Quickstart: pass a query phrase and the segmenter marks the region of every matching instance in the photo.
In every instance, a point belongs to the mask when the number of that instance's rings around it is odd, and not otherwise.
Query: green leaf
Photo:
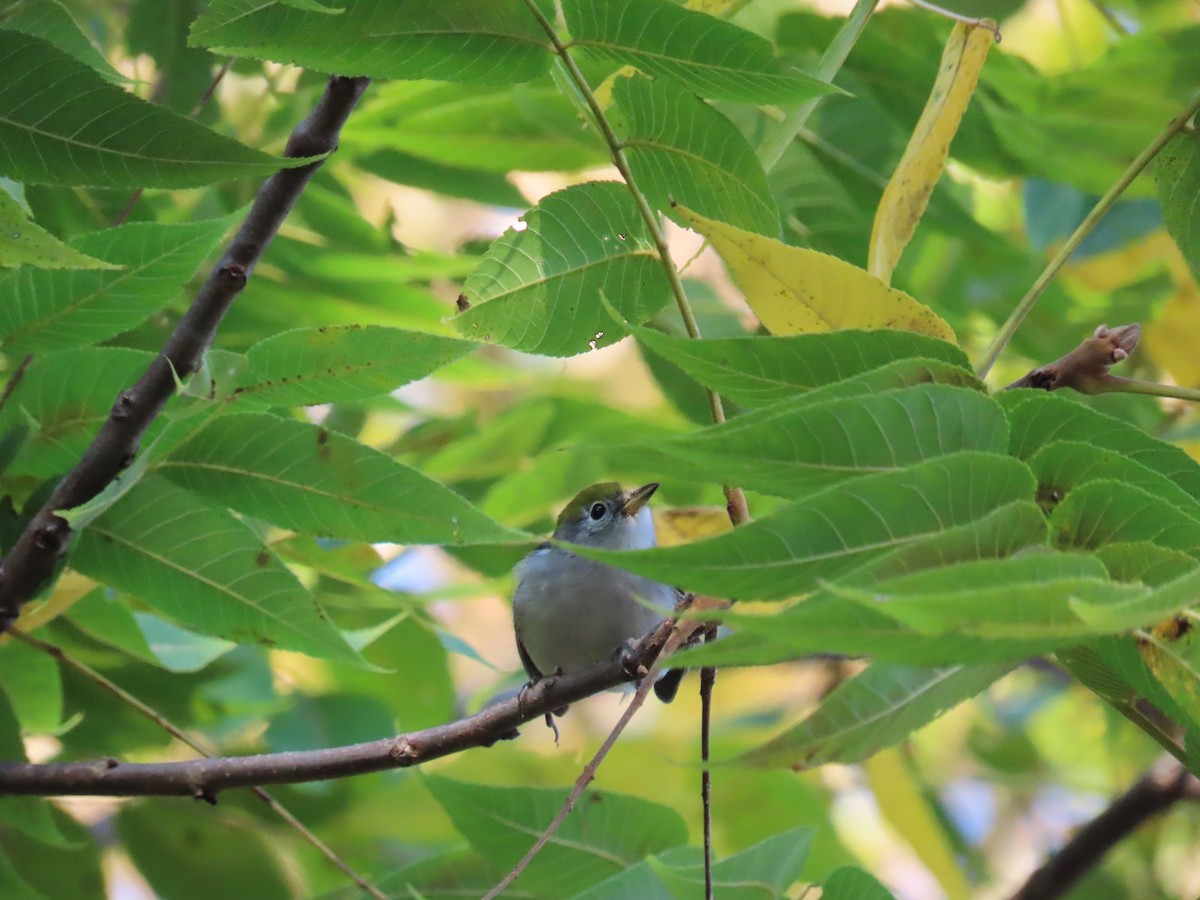
[[[347,124],[341,145],[352,151],[374,151],[359,164],[388,178],[403,174],[392,172],[387,154],[396,150],[441,167],[452,166],[478,173],[491,173],[500,180],[515,168],[524,171],[573,171],[610,162],[603,144],[593,132],[580,129],[577,112],[569,99],[551,85],[540,83],[491,88],[424,81],[391,83],[373,89]],[[528,202],[510,186],[517,196],[504,204],[523,208]]]
[[[1091,555],[1043,552],[1008,559],[965,562],[862,587],[830,587],[831,592],[852,599],[887,615],[922,633],[972,634],[994,638],[1054,639],[1068,644],[1095,631],[1075,614],[1076,603],[1093,608],[1113,607],[1144,599],[1150,592],[1145,586],[1111,582],[1102,563]]]
[[[392,79],[428,79],[484,84],[502,84],[526,81],[547,71],[550,60],[547,37],[521,0],[440,0],[436,3],[398,5],[387,0],[363,0],[342,4],[340,15],[330,16],[327,9],[315,13],[288,3],[264,3],[257,0],[216,0],[192,26],[189,43],[225,54],[273,60],[329,73]]]
[[[0,681],[23,731],[35,734],[54,733],[62,722],[63,705],[61,676],[58,664],[53,657],[31,646],[13,640],[0,646]]]
[[[207,505],[199,497],[152,474],[81,534],[69,560],[75,570],[133,595],[197,631],[239,643],[255,643],[348,663],[362,663],[301,584],[246,526],[224,510]]]
[[[911,665],[945,665],[1022,659],[1058,644],[1052,641],[987,639],[971,634],[930,635],[917,632],[877,609],[844,598],[836,592],[842,586],[868,590],[872,585],[908,574],[939,571],[943,567],[974,560],[1005,559],[1028,548],[1046,545],[1045,517],[1031,501],[1009,503],[976,522],[946,530],[878,558],[817,591],[803,601],[781,609],[771,615],[742,614],[737,607],[720,615],[720,619],[738,630],[738,634],[686,652],[679,660],[689,664],[762,665],[815,653],[834,652]]]
[[[590,789],[521,877],[526,887],[548,896],[567,896],[639,862],[644,856],[687,842],[687,827],[677,810],[639,798]],[[422,780],[472,847],[503,872],[521,859],[535,838],[544,831],[565,800],[565,791],[557,788],[498,788],[427,776]]]
[[[1113,632],[1118,632],[1152,625],[1200,603],[1200,568],[1194,568],[1188,572],[1124,602],[1116,604],[1098,604],[1082,597],[1071,601],[1072,609],[1085,621],[1095,628]]]
[[[29,184],[84,185],[111,188],[192,188],[238,177],[269,174],[279,169],[304,164],[312,158],[284,159],[267,155],[216,133],[195,122],[135,96],[104,80],[96,71],[46,41],[21,32],[0,30],[0,67],[11,75],[0,88],[0,173]]]
[[[1200,135],[1194,132],[1177,134],[1160,152],[1154,161],[1155,181],[1166,227],[1185,257],[1195,277],[1200,278],[1200,206],[1196,203],[1200,194]]]
[[[830,762],[850,763],[860,761],[896,743],[960,703],[980,693],[1006,673],[1010,665],[963,666],[937,669],[916,669],[874,662],[858,675],[840,684],[809,717],[765,744],[738,757],[735,762],[760,767],[788,766],[797,770],[813,768]]]
[[[122,805],[116,816],[116,827],[122,846],[158,896],[181,900],[199,900],[210,896],[215,882],[232,895],[281,900],[295,896],[289,874],[282,864],[270,832],[260,823],[237,811],[214,810],[198,803],[184,804],[164,799],[143,800]],[[219,882],[213,881],[212,862],[220,858]]]
[[[111,269],[119,266],[87,255],[63,243],[30,220],[19,203],[5,191],[0,188],[0,267],[15,267],[26,265],[44,269]]]
[[[831,86],[776,60],[770,42],[729,22],[662,0],[564,0],[562,6],[573,45],[601,58],[635,66],[650,75],[662,75],[674,79],[704,97],[762,104],[769,103],[792,104],[836,90]]]
[[[81,236],[69,242],[72,248],[123,267],[114,271],[51,271],[23,268],[0,279],[0,293],[6,301],[0,308],[0,348],[11,354],[60,349],[99,342],[135,327],[177,295],[211,253],[222,236],[241,216],[240,212],[226,217],[179,225],[133,223]]]
[[[770,236],[780,235],[779,212],[773,200],[761,163],[745,138],[727,118],[691,93],[665,78],[651,79],[636,77],[617,77],[612,93],[616,107],[608,118],[620,140],[638,186],[654,205],[671,217],[674,203],[679,202],[707,216]]]
[[[967,370],[967,360],[961,350],[952,344],[912,332],[847,330],[818,334],[692,340],[641,327],[629,328],[640,343],[684,369],[698,382],[746,405],[762,405],[793,397],[798,393],[833,384],[902,359],[934,360]]]
[[[1181,449],[1154,438],[1143,430],[1119,419],[1095,411],[1079,402],[1056,393],[1022,390],[999,393],[997,399],[1009,414],[1011,433],[1010,452],[1021,459],[1029,459],[1042,446],[1057,441],[1075,441],[1114,451],[1168,478],[1193,497],[1200,498],[1200,466]]]
[[[387,180],[452,197],[457,197],[497,206],[518,208],[526,205],[526,200],[519,190],[501,173],[485,172],[447,164],[396,150],[382,149],[356,160],[357,167]]]
[[[807,861],[815,829],[811,827],[799,827],[778,833],[743,851],[714,863],[712,871],[713,892],[724,900],[784,900],[787,891],[799,877]],[[649,867],[668,887],[676,898],[703,894],[705,884],[703,863],[700,859],[688,864],[673,858],[696,855],[684,852],[692,848],[680,848],[649,860]]]
[[[384,394],[429,374],[476,349],[474,342],[387,327],[350,325],[298,329],[273,335],[247,349],[248,370],[240,376],[234,393],[240,399],[286,406],[355,401]]]
[[[0,29],[22,32],[44,39],[69,55],[93,68],[108,80],[122,84],[126,79],[115,69],[81,29],[64,6],[56,0],[16,0],[0,13]]]
[[[975,521],[1008,502],[1033,498],[1033,478],[1027,467],[1009,457],[972,452],[949,455],[906,469],[866,476],[822,491],[722,536],[676,547],[621,553],[571,545],[571,550],[653,578],[713,596],[747,599],[780,599],[813,590],[820,580],[833,578],[876,556],[914,543],[953,527]]]
[[[600,305],[601,294],[611,300],[625,319],[640,324],[664,306],[669,297],[668,286],[649,233],[626,187],[614,182],[590,182],[553,193],[522,217],[523,229],[510,229],[490,247],[479,267],[465,280],[462,291],[472,308],[451,320],[461,333],[472,339],[499,343],[517,350],[555,356],[572,356],[618,341],[624,334]]]
[[[1007,423],[997,403],[978,391],[938,385],[921,385],[889,392],[817,402],[817,392],[759,409],[727,422],[689,434],[643,446],[629,446],[605,454],[610,458],[634,461],[704,483],[728,483],[769,494],[798,497],[854,477],[903,468],[925,460],[965,450],[1004,452],[1008,439]]]
[[[75,465],[108,415],[117,394],[134,383],[154,358],[151,353],[121,348],[90,348],[37,354],[0,413],[0,434],[18,427],[32,417],[39,429],[30,435],[9,468],[7,473],[45,478],[61,475]],[[153,426],[147,439],[152,439],[161,426]]]
[[[1113,542],[1146,542],[1200,556],[1200,522],[1146,490],[1116,480],[1094,480],[1084,484],[1069,493],[1051,514],[1050,525],[1055,544],[1060,547],[1093,550]]]
[[[457,544],[526,541],[528,537],[499,525],[446,487],[374,449],[319,426],[262,413],[242,413],[216,417],[183,441],[157,469],[175,482],[242,512],[280,526],[313,534],[374,541]]]
[[[174,672],[191,672],[198,671],[237,646],[230,642],[194,633],[151,614],[131,611],[122,597],[110,597],[105,589],[97,588],[71,607],[66,615],[72,623],[94,638],[119,649],[141,660]]]
[[[1038,480],[1040,497],[1047,503],[1053,504],[1078,486],[1093,480],[1108,479],[1137,487],[1157,496],[1200,522],[1200,501],[1186,492],[1168,477],[1120,453],[1079,441],[1055,441],[1039,449],[1028,461]]]
[[[852,867],[845,867],[835,870],[822,885],[821,900],[895,900],[894,895],[870,874],[864,870]]]

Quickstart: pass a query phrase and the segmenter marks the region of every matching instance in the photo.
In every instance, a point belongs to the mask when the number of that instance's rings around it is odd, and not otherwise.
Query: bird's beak
[[[622,511],[627,516],[635,516],[648,502],[659,486],[659,483],[649,483],[631,492],[626,499]]]

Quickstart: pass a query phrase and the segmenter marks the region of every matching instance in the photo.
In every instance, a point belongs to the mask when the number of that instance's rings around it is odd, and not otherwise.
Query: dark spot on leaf
[[[256,555],[255,560],[256,565],[260,567],[266,567],[270,561],[270,555],[266,550],[262,550]]]
[[[328,430],[323,428],[318,429],[317,443],[323,446],[327,444],[329,440],[330,434]]]

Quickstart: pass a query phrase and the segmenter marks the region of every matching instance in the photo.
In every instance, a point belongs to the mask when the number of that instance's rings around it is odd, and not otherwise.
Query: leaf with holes
[[[613,182],[590,182],[553,193],[522,217],[523,227],[510,229],[492,245],[477,269],[463,283],[462,292],[471,308],[451,320],[460,332],[471,339],[498,343],[519,350],[553,356],[571,356],[618,341],[624,333],[600,303],[602,294],[615,305],[624,319],[640,324],[664,306],[670,293],[654,243],[626,186]]]

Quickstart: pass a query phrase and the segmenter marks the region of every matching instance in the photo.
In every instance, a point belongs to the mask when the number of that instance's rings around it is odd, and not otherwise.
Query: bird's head
[[[652,517],[647,503],[658,487],[658,483],[650,483],[626,493],[616,482],[606,482],[593,485],[579,492],[564,508],[558,517],[554,534],[554,538],[584,545],[621,550],[645,549],[657,545]]]

